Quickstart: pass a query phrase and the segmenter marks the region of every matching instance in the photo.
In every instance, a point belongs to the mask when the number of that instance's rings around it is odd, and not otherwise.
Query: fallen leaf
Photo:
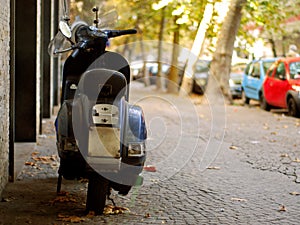
[[[232,150],[237,150],[239,148],[237,146],[233,146],[233,145],[228,148]]]
[[[3,198],[2,197],[1,202],[10,202],[12,200],[8,198]]]
[[[282,207],[281,205],[278,211],[284,212],[288,210],[286,208],[283,204]]]
[[[291,195],[295,195],[296,196],[300,195],[300,193],[298,192],[290,192]]]
[[[127,211],[131,211],[128,208],[116,206],[110,205],[106,205],[103,212],[104,215],[113,215],[125,213]]]
[[[152,165],[147,165],[149,166],[144,166],[144,168],[142,168],[146,171],[151,172],[156,172],[156,167]]]
[[[77,223],[81,222],[85,220],[85,218],[76,216],[71,216],[60,214],[59,213],[57,217],[59,218],[57,220],[66,222]]]
[[[38,152],[34,152],[30,155],[34,156],[40,153]]]
[[[250,143],[255,144],[259,144],[261,142],[259,141],[253,140],[255,141],[250,141]]]
[[[246,202],[248,200],[241,198],[231,198],[232,202],[233,201]]]
[[[150,213],[146,213],[144,217],[146,218],[150,218],[151,217]]]
[[[220,167],[213,166],[211,167],[207,167],[207,169],[218,170],[220,170]]]
[[[295,162],[300,163],[300,159],[298,158],[294,158],[296,159],[292,161]]]
[[[72,203],[76,203],[77,201],[76,199],[70,196],[66,195],[64,196],[59,196],[54,199],[55,200],[50,201],[50,204],[53,205],[58,202],[61,203],[71,202]]]
[[[277,135],[277,132],[272,132],[269,134],[273,135]]]
[[[33,162],[27,162],[29,161],[25,162],[25,165],[34,166],[35,166],[35,163]]]
[[[280,157],[289,157],[289,155],[285,153],[286,154],[281,154]]]
[[[90,219],[91,218],[92,218],[97,214],[93,211],[89,211],[89,213],[85,216]]]

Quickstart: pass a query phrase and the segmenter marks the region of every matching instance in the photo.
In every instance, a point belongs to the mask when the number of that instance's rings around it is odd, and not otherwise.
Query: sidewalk
[[[145,88],[139,84],[132,86],[131,101],[142,105],[146,118],[149,137],[147,165],[155,165],[157,172],[142,172],[146,183],[141,187],[133,188],[128,196],[119,196],[113,192],[113,198],[118,206],[129,208],[125,213],[116,215],[105,215],[94,217],[88,217],[84,214],[86,191],[86,183],[78,181],[63,181],[62,190],[68,194],[59,198],[56,195],[56,185],[58,162],[56,151],[54,130],[52,126],[53,120],[45,120],[46,133],[40,137],[36,145],[28,155],[23,169],[15,183],[9,183],[3,194],[4,199],[0,204],[0,224],[7,225],[11,224],[60,225],[75,222],[82,224],[207,224],[299,224],[300,178],[300,154],[299,150],[300,120],[286,116],[281,112],[264,112],[255,105],[250,107],[234,106],[226,106],[225,127],[220,126],[226,136],[222,137],[222,132],[212,132],[212,125],[215,118],[211,118],[210,106],[204,99],[197,96],[187,99],[155,91],[152,86]]]

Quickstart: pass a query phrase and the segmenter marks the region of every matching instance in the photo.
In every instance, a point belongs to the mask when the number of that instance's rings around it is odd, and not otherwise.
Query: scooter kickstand
[[[111,188],[108,192],[107,199],[111,201],[112,202],[114,207],[116,206],[116,205],[113,199],[110,197],[111,193]]]
[[[63,175],[59,174],[57,184],[57,194],[61,192],[61,186],[62,180],[62,176]]]

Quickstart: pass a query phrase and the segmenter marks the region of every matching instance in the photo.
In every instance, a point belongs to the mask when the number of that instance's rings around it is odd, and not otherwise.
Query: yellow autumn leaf
[[[296,159],[292,161],[295,162],[300,163],[300,159],[298,158],[294,158]]]
[[[239,148],[236,146],[232,145],[228,148],[232,150],[237,150]]]

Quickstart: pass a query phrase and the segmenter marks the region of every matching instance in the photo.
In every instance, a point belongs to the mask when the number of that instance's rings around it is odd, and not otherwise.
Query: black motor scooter
[[[132,186],[142,183],[141,173],[146,158],[145,145],[147,133],[142,109],[138,106],[129,104],[128,100],[129,96],[130,68],[126,59],[118,53],[105,50],[109,38],[130,34],[135,34],[137,30],[102,30],[98,28],[98,9],[94,7],[93,11],[96,15],[95,26],[89,26],[81,21],[73,23],[71,29],[66,16],[59,24],[59,31],[49,45],[49,49],[52,55],[72,51],[64,63],[63,68],[61,99],[61,105],[55,123],[57,138],[57,146],[60,162],[58,173],[57,193],[61,190],[62,177],[69,180],[85,178],[89,180],[88,186],[86,208],[87,212],[93,211],[97,214],[102,214],[106,201],[109,197],[111,189],[117,190],[119,194],[126,195],[130,190]],[[70,43],[70,47],[64,50],[62,46],[65,40]],[[67,0],[62,3],[66,6]]]

